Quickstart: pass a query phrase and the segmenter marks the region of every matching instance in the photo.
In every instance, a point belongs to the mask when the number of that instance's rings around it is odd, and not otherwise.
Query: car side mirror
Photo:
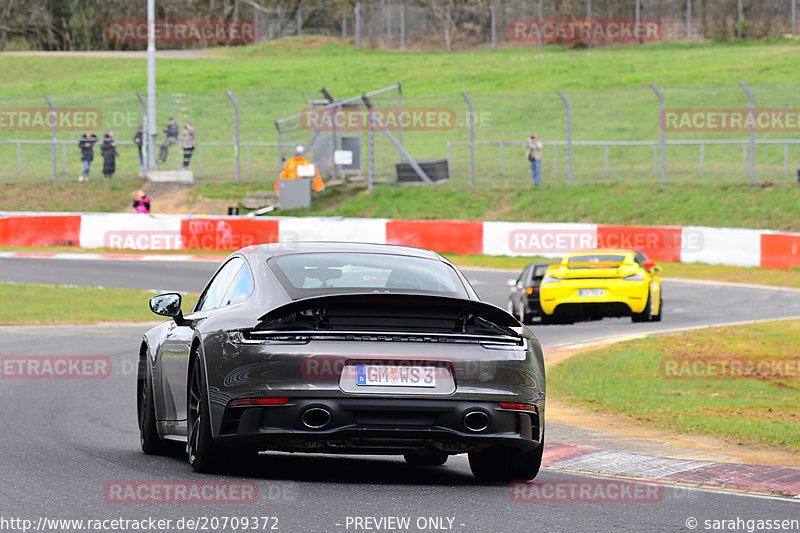
[[[154,296],[149,300],[149,305],[152,312],[159,315],[173,318],[178,325],[182,325],[185,323],[181,308],[182,298],[179,293],[167,293]]]
[[[657,266],[653,266],[651,270],[652,273],[655,274],[662,272],[662,268]]]

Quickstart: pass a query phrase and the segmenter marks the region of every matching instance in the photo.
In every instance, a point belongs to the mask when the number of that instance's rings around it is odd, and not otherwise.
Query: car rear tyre
[[[157,430],[152,385],[152,376],[146,359],[141,359],[139,363],[139,375],[142,376],[138,381],[137,386],[138,391],[137,400],[137,406],[141,447],[144,453],[150,455],[167,455],[174,451],[174,447],[160,437]]]
[[[535,451],[523,451],[519,449],[506,446],[494,446],[483,451],[469,453],[469,463],[473,474],[479,481],[497,481],[528,480],[535,479],[540,469],[543,455],[544,439],[541,444]]]
[[[648,292],[648,298],[644,308],[641,313],[632,313],[631,318],[632,322],[648,322],[653,320],[652,311],[651,300],[651,296]]]
[[[207,473],[214,473],[224,469],[224,458],[223,449],[212,439],[208,400],[201,364],[198,357],[194,357],[190,370],[190,380],[187,397],[187,421],[188,431],[186,451],[189,463],[196,472]]]
[[[408,464],[416,466],[440,466],[445,464],[449,458],[448,454],[440,453],[442,454],[405,454],[404,459]]]

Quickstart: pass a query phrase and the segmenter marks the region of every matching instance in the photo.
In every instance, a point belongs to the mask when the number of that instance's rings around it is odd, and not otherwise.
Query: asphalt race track
[[[558,503],[514,502],[508,484],[479,484],[471,477],[466,457],[452,457],[444,467],[411,467],[398,458],[312,456],[281,454],[263,454],[250,468],[221,477],[194,474],[182,457],[149,457],[140,453],[134,396],[136,350],[143,326],[101,327],[0,327],[0,356],[88,355],[109,357],[112,375],[105,379],[1,379],[2,431],[0,435],[0,531],[14,530],[1,519],[32,520],[35,528],[39,519],[173,519],[169,531],[195,530],[175,526],[178,519],[238,517],[277,517],[277,531],[605,531],[712,531],[706,520],[741,520],[741,527],[716,530],[747,531],[746,520],[800,519],[800,500],[660,484],[652,497],[628,503],[583,503],[561,498]],[[533,327],[546,349],[612,336],[733,322],[800,316],[800,294],[796,291],[760,289],[664,281],[665,316],[662,323],[632,324],[629,320],[615,319],[565,326]],[[199,292],[217,264],[213,263],[0,259],[0,281],[76,284]],[[135,480],[163,484],[220,480],[257,485],[257,503],[232,505],[219,496],[202,504],[118,504],[104,489]],[[464,269],[480,295],[505,308],[508,273]],[[625,481],[544,469],[533,484],[541,490],[559,480],[562,488],[577,483],[621,483]],[[385,527],[398,524],[356,520],[362,518],[410,517],[409,527]],[[248,530],[271,531],[276,521],[269,519]],[[48,531],[75,531],[75,526],[39,528]],[[213,527],[207,522],[208,531],[234,531],[233,527]],[[118,527],[113,531],[135,531],[130,527]]]

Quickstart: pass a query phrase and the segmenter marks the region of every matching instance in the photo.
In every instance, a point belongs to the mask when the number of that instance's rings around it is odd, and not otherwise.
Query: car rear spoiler
[[[332,305],[379,306],[392,310],[392,306],[409,305],[419,306],[427,312],[436,307],[446,309],[457,310],[463,314],[470,314],[503,328],[520,327],[519,322],[503,309],[486,302],[441,296],[399,293],[385,294],[365,294],[339,294],[311,297],[294,301],[271,310],[258,318],[260,322],[278,319],[299,311]]]
[[[626,262],[622,261],[623,262],[575,262],[563,263],[557,266],[566,266],[569,268],[618,268],[622,266]]]

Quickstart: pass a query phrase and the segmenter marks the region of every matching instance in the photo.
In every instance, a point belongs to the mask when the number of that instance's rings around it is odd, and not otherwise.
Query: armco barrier
[[[774,234],[766,233],[761,236],[760,250],[761,258],[760,266],[768,268],[788,269],[794,266],[800,266],[800,234]]]
[[[80,248],[114,248],[144,250],[173,250],[182,249],[181,236],[181,225],[182,217],[170,215],[151,216],[124,214],[89,214],[81,216],[80,237]]]
[[[557,257],[571,251],[599,247],[616,247],[640,249],[656,260],[786,269],[800,266],[800,235],[759,230],[697,227],[635,226],[553,223],[440,221],[416,221],[327,217],[264,217],[260,218],[234,217],[207,218],[189,215],[87,214],[69,214],[14,213],[5,215],[0,212],[0,246],[40,247],[62,245],[86,248],[122,248],[143,250],[186,249],[232,249],[263,242],[329,241],[401,244],[433,249],[444,253]]]
[[[483,222],[483,253],[487,255],[532,256],[557,257],[574,250],[592,248],[596,246],[597,238],[597,226],[592,224],[529,223],[509,222]]]
[[[640,250],[656,261],[681,261],[681,251],[684,247],[682,227],[626,226],[614,226],[597,226],[597,247],[604,248],[623,248]]]
[[[699,227],[684,227],[682,232],[686,235],[693,235],[700,245],[682,248],[680,260],[687,263],[721,264],[748,267],[758,267],[761,263],[761,237],[764,232],[757,230]]]
[[[386,223],[386,243],[423,248],[434,249],[442,253],[455,253],[463,255],[483,253],[483,223],[479,222],[453,221],[415,221],[391,220]]]
[[[275,220],[263,220],[224,218],[193,218],[182,220],[180,230],[182,248],[189,249],[220,250],[228,249],[233,250],[247,246],[267,242],[277,242],[279,238],[279,222]]]
[[[51,246],[77,246],[80,237],[81,215],[44,216],[34,215],[32,216],[14,216],[0,219],[0,246],[40,247]]]
[[[386,242],[386,219],[364,219],[329,217],[287,217],[277,219],[279,223],[279,237],[281,242],[294,241],[326,241],[375,243],[382,244]]]

